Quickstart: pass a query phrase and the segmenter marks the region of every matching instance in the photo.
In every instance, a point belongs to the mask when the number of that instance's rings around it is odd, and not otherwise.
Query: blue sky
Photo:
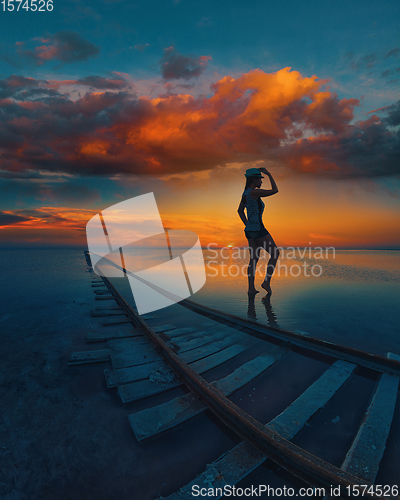
[[[273,71],[289,66],[307,76],[315,74],[320,78],[333,79],[333,87],[345,97],[364,97],[367,106],[378,107],[390,104],[398,82],[398,73],[391,73],[383,78],[382,72],[400,67],[399,57],[385,56],[399,44],[400,5],[394,1],[373,2],[369,1],[244,2],[230,1],[153,1],[138,3],[123,1],[64,1],[54,1],[54,10],[50,12],[2,12],[2,52],[19,64],[13,54],[16,42],[24,42],[63,30],[74,31],[99,48],[99,54],[86,60],[62,65],[52,63],[29,69],[29,77],[78,77],[89,73],[105,76],[112,71],[128,73],[134,78],[156,77],[160,75],[159,61],[165,48],[173,46],[182,54],[207,55],[213,57],[207,69],[207,73],[244,72],[256,68]],[[13,72],[27,74],[26,70],[7,64],[3,59],[0,63],[0,74],[7,75]]]

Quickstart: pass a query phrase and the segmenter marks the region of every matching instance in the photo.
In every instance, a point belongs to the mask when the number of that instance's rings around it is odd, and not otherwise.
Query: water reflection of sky
[[[222,256],[215,250],[203,250],[207,277],[205,286],[192,296],[192,300],[211,307],[285,329],[301,331],[326,340],[385,355],[389,351],[400,354],[399,326],[400,322],[400,251],[339,250],[321,258],[321,254],[294,255],[287,252],[279,260],[280,269],[274,276],[272,281],[273,293],[271,299],[266,299],[263,290],[250,301],[247,294],[247,273],[248,257],[244,248],[241,252],[225,249]],[[134,267],[146,268],[156,266],[168,258],[167,252],[154,249],[142,249],[126,259],[135,261]],[[260,289],[268,260],[266,255],[259,261],[256,288]],[[194,267],[199,263],[193,262]]]
[[[247,278],[246,273],[248,262],[247,252],[243,249],[239,252],[234,249],[224,251],[222,255],[215,250],[203,250],[207,277],[205,286],[192,296],[192,300],[211,307],[285,329],[301,331],[334,342],[385,355],[389,351],[400,354],[399,326],[400,322],[400,251],[340,250],[322,257],[319,253],[301,255],[285,252],[283,258],[279,259],[279,268],[272,280],[273,293],[271,299],[266,299],[263,290],[250,301],[247,294]],[[125,259],[134,268],[151,268],[169,259],[166,250],[143,248]],[[266,255],[259,260],[256,287],[260,290],[268,260]]]
[[[249,303],[247,293],[247,279],[244,274],[248,260],[243,255],[229,258],[216,257],[215,253],[205,250],[204,255],[207,268],[207,283],[193,298],[197,302],[235,314],[256,319],[260,322],[291,330],[300,330],[327,340],[382,354],[390,351],[400,353],[399,325],[400,321],[400,251],[336,251],[334,259],[331,253],[327,259],[309,258],[308,254],[302,259],[298,256],[293,259],[280,259],[281,269],[273,278],[273,294],[270,300],[264,300],[265,294],[261,292]],[[259,266],[260,271],[256,279],[256,288],[260,289],[263,278],[261,271],[267,263],[267,259],[260,259]],[[310,272],[312,264],[321,266],[322,272],[321,277],[313,277]],[[300,276],[295,277],[290,274],[291,266],[294,276],[302,269]],[[310,276],[304,276],[304,263]],[[314,268],[314,274],[319,274],[319,268]],[[225,250],[224,256],[229,256],[229,251]]]

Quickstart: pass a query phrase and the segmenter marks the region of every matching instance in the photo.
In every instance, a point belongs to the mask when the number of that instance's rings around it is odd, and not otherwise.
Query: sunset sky
[[[164,227],[196,231],[203,246],[210,244],[244,246],[246,241],[237,209],[244,186],[246,168],[263,166],[270,170],[279,186],[279,194],[266,199],[264,222],[279,246],[333,246],[345,248],[400,248],[400,98],[400,4],[396,1],[346,1],[264,2],[170,0],[139,2],[119,0],[55,0],[52,12],[28,12],[24,9],[0,12],[1,33],[0,54],[0,238],[5,246],[85,245],[85,226],[91,216],[113,204],[138,195],[154,191]]]

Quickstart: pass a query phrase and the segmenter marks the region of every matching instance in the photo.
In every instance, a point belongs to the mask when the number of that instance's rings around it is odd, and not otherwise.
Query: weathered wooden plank
[[[200,374],[216,367],[243,352],[249,348],[249,342],[247,340],[229,347],[215,354],[202,359],[200,361],[194,362],[190,365],[196,371]],[[143,370],[147,367],[149,367],[149,372],[153,371],[151,367],[157,362],[149,363],[145,365],[140,365],[137,367],[133,367],[131,372],[130,368],[117,369],[109,373],[114,374],[119,382],[115,385],[123,384],[127,384],[135,382],[142,379],[141,378],[137,379],[135,370],[140,368]]]
[[[172,400],[154,407],[129,415],[129,421],[132,428],[138,441],[143,440],[160,433],[183,422],[188,420],[193,417],[206,410],[207,406],[198,399],[195,395],[191,393]],[[267,369],[288,351],[288,349],[275,347],[268,353],[264,353],[235,370],[232,374],[220,380],[212,383],[218,390],[228,397],[234,392],[243,387]]]
[[[147,339],[138,328],[130,330],[124,331],[116,331],[110,330],[89,332],[86,338],[86,342],[102,342],[113,339],[129,338],[134,337],[139,337]]]
[[[187,299],[183,299],[179,304],[203,315],[212,315],[220,319],[235,323],[235,328],[239,325],[264,334],[268,337],[271,336],[281,340],[288,341],[293,345],[295,345],[353,363],[363,366],[376,371],[383,372],[400,377],[400,361],[386,358],[382,356],[350,347],[337,344],[313,337],[286,330],[270,325],[263,325],[253,320],[242,317],[197,304]]]
[[[184,328],[180,328],[174,329],[170,331],[166,334],[169,338],[173,339],[180,336],[184,335],[188,333],[194,332],[198,332],[199,331],[194,328],[190,327],[182,327]]]
[[[203,373],[218,366],[223,363],[235,357],[245,351],[255,343],[254,339],[247,338],[242,341],[232,345],[216,353],[206,357],[199,360],[195,360],[190,363],[191,368],[195,370],[199,374]]]
[[[204,320],[206,321],[201,321],[199,325],[200,326],[203,328],[212,327],[216,325],[222,326],[220,325],[222,324],[214,320]]]
[[[96,295],[95,300],[99,301],[100,300],[114,300],[116,299],[112,296],[97,296]]]
[[[126,313],[122,310],[114,310],[116,311],[106,310],[101,311],[99,310],[95,310],[90,313],[92,317],[98,317],[117,316],[126,316]]]
[[[207,467],[206,471],[199,475],[191,482],[176,492],[163,499],[166,500],[182,500],[188,498],[192,491],[192,486],[222,488],[226,485],[235,485],[265,461],[266,456],[244,441],[223,455]],[[282,412],[265,427],[280,426],[285,420],[290,424],[286,433],[287,439],[291,438],[301,430],[307,420],[329,401],[335,392],[329,388],[332,381],[337,391],[348,378],[355,365],[336,364],[345,362],[339,361],[333,365],[293,403],[287,409],[289,413]],[[293,420],[293,411],[298,400],[301,413],[301,417],[298,422]],[[313,396],[317,394],[318,404],[313,404]],[[215,496],[212,498],[221,498],[221,496]]]
[[[118,386],[118,392],[123,402],[126,403],[144,398],[164,392],[182,384],[178,381],[174,384],[166,384],[164,385],[156,384],[148,380],[136,382]],[[190,366],[197,371],[196,368],[204,372],[234,357],[238,354],[244,351],[253,345],[256,341],[253,339],[246,339],[241,342],[229,347],[223,351],[218,352],[218,357],[216,355],[201,359],[200,362],[191,364]]]
[[[292,439],[299,430],[304,427],[309,418],[325,405],[349,377],[354,370],[356,365],[340,360],[333,364],[331,368],[325,371],[317,381],[313,384],[279,415],[272,420],[266,427],[276,432],[287,439]]]
[[[145,335],[135,337],[110,340],[107,343],[108,347],[115,350],[132,349],[136,346],[142,345],[144,344],[149,345],[154,347],[152,343],[148,339]]]
[[[198,339],[205,335],[205,332],[199,331],[196,330],[191,332],[180,335],[179,336],[171,337],[168,334],[171,332],[165,333],[164,334],[163,339],[168,343],[172,343],[176,345],[179,345],[179,343],[188,341],[189,340]]]
[[[139,344],[135,343],[128,346],[118,346],[113,349],[113,356],[124,355],[140,355],[148,353],[156,352],[154,345],[148,341],[149,342]]]
[[[71,354],[71,358],[68,362],[69,365],[76,364],[96,363],[98,362],[109,361],[112,350],[110,349],[102,349],[102,350],[75,352]]]
[[[346,456],[341,468],[344,470],[373,483],[377,475],[382,457],[386,447],[386,443],[389,433],[395,408],[399,383],[399,377],[389,375],[384,372],[381,376],[370,405],[362,423],[349,451]],[[388,357],[400,361],[400,356],[390,353],[389,352]]]
[[[146,321],[155,319],[159,318],[157,316],[149,313],[145,313],[147,314],[140,315],[141,318]]]
[[[126,403],[141,399],[161,393],[166,391],[180,386],[182,383],[175,378],[173,382],[163,384],[154,382],[148,379],[131,384],[121,385],[118,386],[118,393],[123,403]]]
[[[173,325],[168,324],[164,325],[161,325],[153,327],[152,328],[154,332],[159,333],[171,330],[174,330],[176,327]]]
[[[215,353],[226,347],[227,347],[245,338],[243,334],[237,333],[239,334],[229,336],[216,341],[211,344],[179,354],[180,358],[186,363],[189,363],[193,361],[197,360]]]
[[[161,360],[161,355],[154,350],[152,350],[147,353],[133,352],[129,353],[113,354],[111,356],[111,360],[113,369],[124,368],[135,366]]]
[[[132,321],[131,319],[126,317],[127,318],[122,318],[120,319],[107,321],[103,322],[102,326],[110,326],[122,324],[129,323],[133,322]]]
[[[239,367],[230,374],[222,379],[212,383],[220,392],[226,396],[229,396],[242,387],[246,385],[266,370],[277,361],[281,359],[288,351],[288,348],[275,346],[271,346],[270,351],[261,354],[255,358]]]
[[[174,340],[174,344],[178,346],[177,354],[181,355],[180,354],[206,345],[212,343],[214,343],[222,339],[226,338],[226,332],[222,331],[218,331],[213,334],[205,335],[189,340],[185,341],[179,340]],[[231,335],[231,339],[239,339],[244,338],[243,334],[238,333]]]
[[[206,357],[217,352],[246,338],[243,334],[238,334],[227,337],[225,337],[211,344],[182,353],[181,358],[188,364]],[[134,366],[148,362],[154,361],[159,358],[160,355],[154,352],[153,354],[149,353],[148,358],[138,355],[134,351],[113,355],[111,359],[114,369],[121,368],[126,368],[130,366]]]
[[[249,473],[249,469],[254,470],[253,463],[257,463],[262,459],[266,460],[264,455],[263,455],[250,445],[245,442],[241,445],[235,447],[225,455],[216,460],[212,464],[208,464],[206,470],[189,483],[167,497],[159,497],[158,500],[186,500],[192,497],[192,492],[194,487],[203,488],[224,488],[225,485],[235,485],[239,480],[236,478],[245,478]],[[211,498],[216,499],[222,498],[216,494]],[[225,457],[229,458],[226,461]]]
[[[129,415],[128,420],[136,438],[139,442],[154,436],[166,430],[176,426],[205,411],[207,407],[203,402],[192,393],[190,393],[174,399],[166,403]]]
[[[157,370],[167,369],[167,366],[164,361],[158,361],[146,364],[122,369],[112,370],[104,370],[107,384],[109,388],[124,384],[126,381],[133,382],[147,379],[150,377],[151,373]]]
[[[167,336],[170,337],[173,342],[178,345],[183,342],[186,342],[190,340],[198,339],[202,338],[206,336],[211,336],[218,333],[223,332],[227,335],[233,333],[237,333],[237,330],[228,327],[222,326],[216,326],[214,327],[209,327],[202,329],[192,329],[188,332],[179,332],[179,335],[175,334],[176,330],[166,333]]]
[[[110,306],[99,306],[94,309],[97,311],[112,311],[116,310],[123,311],[125,310],[121,307],[117,305],[117,306],[114,307]]]

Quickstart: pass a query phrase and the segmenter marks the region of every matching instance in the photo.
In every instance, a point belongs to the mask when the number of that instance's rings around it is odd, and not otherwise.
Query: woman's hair
[[[256,177],[252,176],[254,177],[247,177],[246,179],[245,190],[249,188]],[[246,204],[246,197],[244,194],[242,197],[242,202],[245,206]]]

